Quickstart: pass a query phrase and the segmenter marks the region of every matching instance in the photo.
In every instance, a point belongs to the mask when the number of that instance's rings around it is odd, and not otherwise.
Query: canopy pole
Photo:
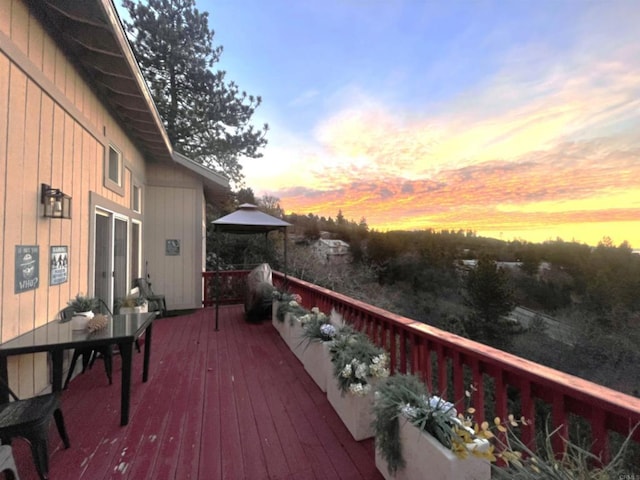
[[[285,290],[288,285],[287,274],[287,242],[288,244],[287,237],[288,237],[287,232],[287,227],[283,227],[284,239],[284,286],[283,290]]]
[[[215,331],[219,330],[218,326],[219,324],[219,313],[220,291],[221,288],[220,283],[220,241],[219,237],[220,233],[214,225],[214,231],[216,242],[216,259],[215,257],[216,265],[216,277],[215,281],[216,285],[215,287],[216,291],[215,321]]]

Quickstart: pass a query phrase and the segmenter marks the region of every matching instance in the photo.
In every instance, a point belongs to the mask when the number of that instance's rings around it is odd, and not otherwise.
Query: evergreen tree
[[[466,326],[467,330],[473,339],[496,342],[504,338],[504,334],[509,333],[513,330],[511,324],[503,320],[503,316],[507,315],[514,307],[514,296],[505,271],[497,266],[494,260],[487,256],[481,256],[475,268],[469,272],[466,283],[467,291],[466,303],[474,310],[475,315]]]
[[[200,12],[195,6],[195,0],[148,0],[144,3],[131,0],[122,0],[131,18],[125,25],[138,61],[173,146],[179,152],[228,177],[232,183],[241,184],[243,177],[238,159],[243,156],[256,159],[262,156],[260,149],[266,145],[265,135],[268,128],[266,124],[259,130],[249,123],[252,115],[261,102],[261,97],[241,92],[236,84],[225,80],[226,71],[212,71],[213,65],[218,62],[223,50],[222,46],[212,47],[214,32],[208,28],[208,12]]]

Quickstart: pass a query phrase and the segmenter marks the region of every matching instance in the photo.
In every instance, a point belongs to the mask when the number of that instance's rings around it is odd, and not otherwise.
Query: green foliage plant
[[[637,472],[628,471],[624,465],[624,458],[634,431],[638,428],[637,424],[631,431],[609,463],[603,465],[598,457],[572,442],[563,438],[564,453],[559,457],[554,452],[552,444],[553,437],[559,435],[559,429],[546,433],[543,448],[534,451],[521,441],[512,429],[508,429],[508,434],[503,441],[498,440],[499,448],[504,451],[498,455],[506,465],[492,464],[492,478],[500,480],[612,480],[637,478]]]
[[[337,380],[339,388],[342,394],[348,393],[356,395],[363,396],[371,391],[371,382],[373,378],[381,378],[389,376],[388,361],[388,356],[382,348],[378,347],[371,342],[366,334],[359,332],[348,326],[343,326],[339,330],[330,348],[330,353],[334,376]]]
[[[99,306],[99,303],[97,298],[86,295],[81,294],[77,294],[75,298],[74,298],[68,302],[68,306],[72,307],[75,313],[78,313],[91,311]]]
[[[299,317],[307,314],[309,312],[300,303],[302,300],[300,295],[283,292],[274,289],[273,294],[273,301],[277,302],[276,313],[277,321],[284,322],[286,314],[289,313],[291,317],[291,322],[293,322],[293,317]]]
[[[312,342],[321,342],[332,341],[335,337],[337,333],[337,329],[331,324],[328,316],[322,312],[315,306],[307,316],[306,314],[306,318],[300,318],[303,328],[302,338],[303,343],[306,342],[307,346]]]

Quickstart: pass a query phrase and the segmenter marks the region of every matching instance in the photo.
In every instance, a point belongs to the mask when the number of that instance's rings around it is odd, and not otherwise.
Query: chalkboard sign
[[[15,287],[14,289],[16,294],[35,289],[39,287],[39,246],[34,246],[16,245],[15,250]]]

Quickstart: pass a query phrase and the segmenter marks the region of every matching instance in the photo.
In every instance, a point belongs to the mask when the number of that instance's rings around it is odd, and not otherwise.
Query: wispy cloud
[[[418,105],[399,106],[388,93],[379,95],[355,84],[346,85],[325,101],[334,109],[317,123],[311,138],[293,141],[294,136],[269,148],[259,184],[280,198],[287,211],[335,216],[340,209],[348,219],[364,217],[375,228],[468,228],[486,231],[521,230],[571,225],[638,221],[640,214],[640,44],[635,40],[640,9],[638,2],[614,2],[618,8],[595,2],[579,14],[562,49],[543,38],[509,46],[500,54],[495,71],[451,97]],[[639,232],[631,243],[640,244]]]

